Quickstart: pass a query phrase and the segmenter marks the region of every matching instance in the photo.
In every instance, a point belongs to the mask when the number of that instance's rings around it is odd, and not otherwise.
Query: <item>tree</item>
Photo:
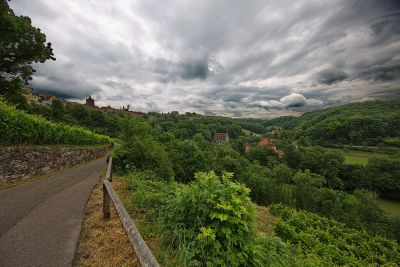
[[[394,156],[378,157],[373,157],[369,159],[366,167],[368,180],[368,189],[375,191],[380,194],[380,196],[388,198],[400,199],[400,156],[392,155]]]
[[[50,112],[51,116],[52,119],[57,120],[62,120],[64,115],[64,108],[63,104],[60,100],[56,99],[53,99],[50,106],[51,110]]]
[[[293,175],[292,170],[285,164],[279,164],[275,166],[272,171],[272,176],[275,182],[278,183],[290,183],[291,180]]]
[[[296,204],[297,208],[313,211],[317,211],[319,198],[319,192],[318,188],[322,187],[326,182],[325,178],[322,176],[311,172],[307,168],[304,172],[298,171],[293,178],[293,181],[296,187],[296,191],[295,195],[296,199]]]
[[[16,16],[13,11],[9,6],[6,0],[0,0],[0,94],[4,96],[7,101],[13,103],[22,103],[26,102],[22,94],[22,86],[32,79],[32,75],[35,70],[30,66],[34,62],[38,62],[42,63],[49,59],[55,60],[51,46],[51,42],[46,44],[46,36],[40,29],[32,26],[30,18],[25,16]]]

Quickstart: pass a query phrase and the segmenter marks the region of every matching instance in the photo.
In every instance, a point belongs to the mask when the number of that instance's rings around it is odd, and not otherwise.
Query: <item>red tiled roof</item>
[[[274,146],[274,144],[273,144],[271,139],[267,138],[262,138],[259,143],[258,145],[261,146]]]

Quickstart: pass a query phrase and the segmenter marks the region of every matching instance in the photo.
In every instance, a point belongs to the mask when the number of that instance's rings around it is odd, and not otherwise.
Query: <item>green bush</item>
[[[147,219],[151,221],[156,221],[162,219],[167,202],[173,196],[175,191],[180,186],[175,182],[171,182],[169,183],[165,182],[152,171],[145,171],[131,172],[126,178],[128,186],[128,189],[131,193],[131,201],[129,204],[130,208],[133,208],[143,214],[145,214]]]
[[[115,170],[120,174],[124,175],[136,171],[152,170],[159,176],[166,180],[173,178],[174,174],[171,161],[162,144],[150,138],[144,138],[140,136],[135,136],[124,142],[123,145],[114,150],[113,161]]]
[[[28,114],[20,110],[17,110],[14,106],[10,106],[1,101],[0,102],[0,145],[22,145],[26,144],[33,145],[52,145],[56,144],[73,145],[88,145],[111,144],[112,140],[108,137],[103,135],[99,135],[85,129],[64,124],[51,122],[42,117]]]
[[[281,217],[276,226],[275,232],[278,236],[301,249],[307,257],[315,258],[315,255],[322,260],[326,266],[332,265],[349,266],[367,266],[371,265],[376,266],[380,265],[391,266],[396,266],[400,261],[400,246],[394,240],[390,240],[379,236],[373,236],[368,234],[364,231],[352,229],[347,227],[343,224],[331,219],[325,218],[309,212],[295,210],[282,205],[278,204],[270,207],[270,210],[273,215]]]
[[[329,266],[316,256],[312,256],[308,255],[307,257],[299,250],[294,246],[290,244],[283,242],[279,237],[273,236],[262,236],[257,238],[257,243],[262,247],[263,251],[262,255],[264,266],[284,267],[289,266]]]
[[[137,171],[126,176],[128,187],[132,197],[128,207],[136,210],[143,214],[152,226],[152,231],[163,239],[163,246],[176,253],[173,261],[182,266],[264,266],[263,245],[257,240],[253,231],[254,215],[254,209],[249,197],[249,190],[243,185],[231,180],[233,174],[226,173],[220,178],[214,172],[204,173],[197,173],[193,182],[189,184],[182,184],[171,181],[167,182],[151,171]]]
[[[173,197],[167,204],[165,215],[165,226],[171,237],[176,247],[184,247],[183,251],[185,260],[184,264],[203,266],[237,266],[262,265],[257,256],[258,251],[252,230],[254,221],[254,209],[249,197],[249,190],[243,185],[231,180],[233,175],[225,172],[220,179],[214,172],[200,173],[195,174],[195,181],[178,189]]]

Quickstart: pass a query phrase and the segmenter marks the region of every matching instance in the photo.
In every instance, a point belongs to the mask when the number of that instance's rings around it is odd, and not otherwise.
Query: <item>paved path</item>
[[[74,256],[83,218],[86,203],[99,176],[106,166],[105,157],[87,164],[73,168],[40,180],[13,188],[0,190],[0,266],[71,266]]]

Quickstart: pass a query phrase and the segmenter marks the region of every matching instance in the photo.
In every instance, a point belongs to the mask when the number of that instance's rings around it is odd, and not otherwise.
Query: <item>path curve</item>
[[[37,181],[8,189],[0,190],[0,266],[71,266],[73,261],[83,219],[85,206],[96,183],[100,174],[106,167],[105,157],[86,164],[66,170]]]

